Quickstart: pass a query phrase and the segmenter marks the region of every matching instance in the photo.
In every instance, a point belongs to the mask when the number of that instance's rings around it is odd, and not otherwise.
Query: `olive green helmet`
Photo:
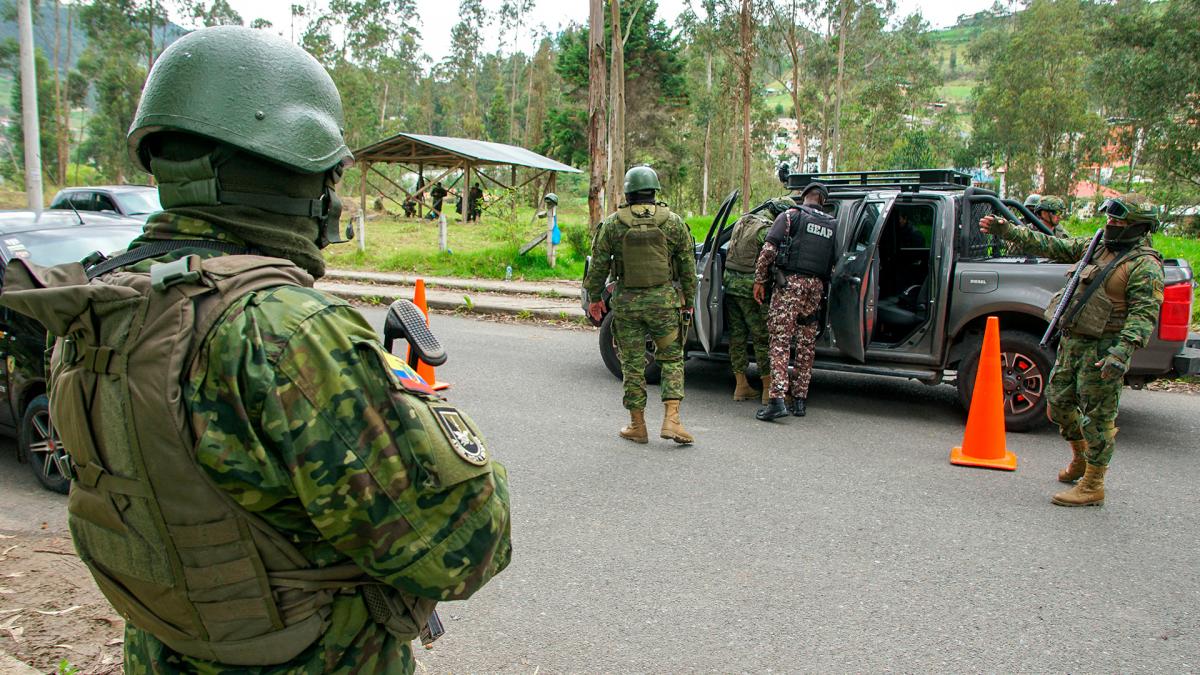
[[[547,193],[544,197],[544,202],[548,205],[559,205],[559,200],[558,196],[554,193]]]
[[[1031,211],[1036,211],[1042,199],[1041,194],[1033,193],[1026,198],[1023,204],[1025,207]]]
[[[774,198],[768,202],[768,210],[776,217],[788,210],[797,206],[795,200],[790,197],[784,197]]]
[[[1032,208],[1036,211],[1048,211],[1060,214],[1064,213],[1066,209],[1065,201],[1060,197],[1053,195],[1046,195],[1041,197],[1039,202]]]
[[[1118,198],[1106,199],[1102,204],[1099,211],[1116,219],[1123,220],[1132,224],[1137,223],[1141,224],[1146,223],[1154,225],[1158,224],[1158,217],[1152,202],[1148,198],[1136,193],[1125,193]]]
[[[353,158],[344,141],[344,118],[339,92],[324,67],[306,52],[281,37],[265,31],[233,26],[199,29],[180,38],[161,54],[149,74],[127,139],[135,162],[149,172],[149,157],[142,144],[149,135],[161,131],[186,132],[211,139],[277,163],[296,172],[308,174],[324,172]]]
[[[625,173],[623,184],[623,193],[628,194],[648,190],[661,191],[662,188],[657,175],[655,171],[648,166],[640,165],[631,168]]]

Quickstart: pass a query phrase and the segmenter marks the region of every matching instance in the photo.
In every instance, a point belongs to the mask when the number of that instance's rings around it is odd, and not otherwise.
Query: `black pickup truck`
[[[785,187],[795,192],[817,179],[830,187],[829,207],[838,220],[838,256],[823,306],[815,367],[820,369],[910,378],[929,384],[956,383],[963,407],[969,406],[986,317],[1000,318],[1002,361],[1008,429],[1025,430],[1045,420],[1045,389],[1054,359],[1054,344],[1045,349],[1038,345],[1047,325],[1042,314],[1052,295],[1064,285],[1069,266],[1006,251],[1002,241],[980,233],[977,222],[991,212],[1046,232],[1034,215],[1017,202],[970,185],[970,176],[951,170],[790,174]],[[1194,276],[1186,260],[1165,260],[1166,292],[1158,326],[1149,345],[1135,354],[1126,382],[1137,387],[1158,378],[1200,373],[1200,350],[1187,346]],[[689,356],[728,357],[722,280],[726,248],[736,216],[732,210],[736,192],[726,200],[696,253],[699,279],[693,328],[689,335]],[[600,352],[608,369],[619,378],[620,370],[612,339],[610,316],[600,323]],[[647,353],[649,378],[657,377],[651,354]]]

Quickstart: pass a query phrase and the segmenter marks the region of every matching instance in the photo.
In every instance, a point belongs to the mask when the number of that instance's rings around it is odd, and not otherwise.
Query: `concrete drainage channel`
[[[582,318],[584,313],[580,305],[580,287],[568,282],[541,283],[529,282],[512,282],[434,277],[421,277],[425,279],[427,304],[432,308],[486,314],[505,314],[555,320]],[[418,277],[410,275],[330,270],[322,280],[316,283],[317,289],[345,299],[387,305],[399,298],[412,300],[413,286]]]

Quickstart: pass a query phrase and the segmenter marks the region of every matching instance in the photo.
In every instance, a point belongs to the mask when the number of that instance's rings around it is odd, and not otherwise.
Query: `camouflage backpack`
[[[395,611],[391,622],[379,620],[398,635],[415,638],[435,603],[406,597],[369,579],[355,564],[317,569],[282,535],[219,489],[195,460],[193,432],[184,406],[182,381],[205,357],[199,347],[230,305],[250,292],[285,285],[311,286],[312,278],[286,260],[246,255],[201,258],[195,255],[152,266],[149,274],[121,270],[90,279],[80,263],[41,269],[18,259],[8,266],[1,303],[39,319],[57,339],[52,357],[51,414],[71,461],[73,480],[68,505],[70,530],[78,552],[111,605],[131,624],[150,633],[181,654],[231,665],[269,665],[289,661],[307,648],[327,630],[333,593],[361,588],[373,618],[380,603]]]
[[[736,223],[731,234],[725,267],[735,272],[750,273],[754,272],[758,257],[762,248],[761,240],[763,230],[768,229],[773,225],[772,221],[764,216],[757,214],[747,214]]]

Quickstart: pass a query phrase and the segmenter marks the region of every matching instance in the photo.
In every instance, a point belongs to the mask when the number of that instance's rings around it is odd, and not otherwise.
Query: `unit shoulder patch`
[[[488,461],[488,453],[483,441],[479,435],[456,408],[448,404],[439,403],[428,406],[454,451],[465,461],[476,466],[484,466]]]

